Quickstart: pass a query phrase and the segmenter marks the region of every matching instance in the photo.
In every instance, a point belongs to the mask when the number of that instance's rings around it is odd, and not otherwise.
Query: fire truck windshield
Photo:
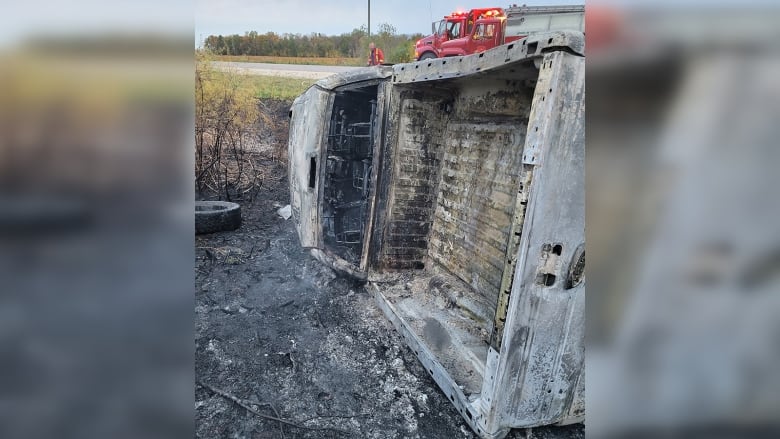
[[[460,33],[461,23],[460,21],[456,22],[453,22],[449,23],[448,36],[449,39],[458,38],[460,37]]]
[[[446,20],[441,20],[438,22],[434,22],[434,33],[440,36],[445,34],[447,22]]]

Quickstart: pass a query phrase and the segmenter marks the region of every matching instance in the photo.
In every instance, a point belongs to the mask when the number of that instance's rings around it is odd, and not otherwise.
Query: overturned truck
[[[378,304],[452,403],[480,438],[501,438],[512,428],[580,422],[584,419],[584,46],[581,32],[558,32],[538,35],[475,55],[361,69],[322,79],[294,101],[290,113],[289,161],[292,209],[302,246],[311,248],[313,255],[336,270],[366,281]]]

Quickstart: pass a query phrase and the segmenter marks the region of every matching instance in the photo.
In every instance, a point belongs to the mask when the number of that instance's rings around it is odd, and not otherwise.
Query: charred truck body
[[[289,142],[291,202],[300,240],[320,260],[339,271],[364,280],[382,310],[474,431],[484,438],[502,438],[512,428],[580,422],[584,419],[584,46],[581,32],[557,32],[537,35],[470,56],[362,69],[322,79],[293,102]]]

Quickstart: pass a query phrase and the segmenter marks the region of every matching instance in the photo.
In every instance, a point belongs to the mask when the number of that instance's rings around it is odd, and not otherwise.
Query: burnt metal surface
[[[354,88],[367,87],[371,85],[376,86],[392,74],[390,67],[376,67],[353,71],[328,77],[319,81],[302,95],[295,99],[290,109],[289,148],[289,174],[292,211],[301,244],[305,247],[318,248],[323,246],[321,227],[321,210],[319,201],[322,196],[322,167],[326,157],[328,130],[330,123],[328,119],[337,89],[343,94]]]
[[[492,404],[486,414],[487,423],[501,424],[509,420],[520,425],[536,425],[558,422],[565,423],[584,418],[584,305],[585,281],[581,279],[576,286],[570,287],[566,281],[570,265],[579,261],[584,237],[584,60],[562,51],[549,53],[544,58],[537,83],[526,148],[536,151],[534,175],[531,186],[500,354],[494,372],[497,379],[489,393],[483,395]],[[513,393],[502,389],[517,389]],[[512,355],[502,355],[509,350]]]
[[[383,279],[368,284],[385,316],[392,322],[439,385],[480,438],[501,438],[512,428],[579,422],[584,418],[584,180],[584,65],[582,33],[557,32],[535,36],[479,54],[360,70],[322,80],[295,102],[312,109],[305,120],[317,127],[304,128],[304,118],[291,123],[291,180],[293,193],[311,185],[293,206],[303,245],[314,247],[313,255],[334,269],[360,279]],[[299,136],[315,146],[293,144],[293,129],[307,134]],[[322,165],[312,171],[312,156]]]
[[[320,140],[323,130],[323,123],[328,102],[329,96],[327,92],[317,88],[310,88],[305,94],[300,96],[294,101],[290,111],[289,151],[288,155],[291,207],[301,245],[305,247],[318,247],[320,243],[318,204],[318,187],[317,174],[321,153],[321,144]]]
[[[336,93],[328,131],[325,167],[322,223],[322,229],[326,248],[332,251],[350,264],[359,265],[362,253],[369,201],[369,184],[371,177],[377,102],[377,86]]]

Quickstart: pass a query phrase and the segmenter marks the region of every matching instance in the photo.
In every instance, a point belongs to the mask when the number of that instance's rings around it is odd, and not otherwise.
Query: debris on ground
[[[196,436],[200,438],[232,437],[241,438],[408,438],[433,439],[477,438],[456,410],[385,318],[363,286],[336,275],[301,247],[292,221],[279,221],[276,209],[267,209],[271,200],[289,200],[285,163],[269,159],[267,173],[281,178],[266,181],[253,201],[243,202],[243,226],[236,231],[196,236],[195,355]],[[563,439],[583,438],[585,429],[580,425],[532,429],[535,437]],[[526,438],[525,430],[510,433],[510,439]],[[286,125],[286,108],[275,121]],[[286,145],[287,139],[276,139]]]
[[[288,204],[277,211],[278,215],[284,219],[287,220],[291,217],[292,214],[291,205]]]

